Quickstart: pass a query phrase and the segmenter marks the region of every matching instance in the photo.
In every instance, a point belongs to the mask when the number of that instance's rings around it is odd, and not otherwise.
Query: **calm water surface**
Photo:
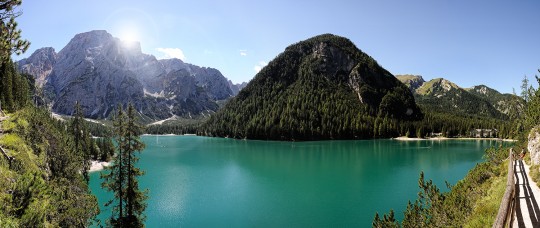
[[[351,227],[370,227],[375,212],[387,212],[393,208],[400,220],[408,200],[416,199],[418,188],[417,183],[420,171],[424,171],[427,179],[432,179],[441,189],[446,189],[444,180],[454,184],[482,159],[483,150],[499,142],[484,140],[410,141],[383,140],[296,142],[278,142],[239,140],[190,136],[145,136],[146,149],[140,156],[139,166],[147,173],[139,179],[141,187],[150,189],[147,211],[146,227]],[[100,219],[105,220],[111,212],[102,205],[113,195],[100,188],[99,173],[92,173],[90,184],[92,192],[97,195],[101,209]]]

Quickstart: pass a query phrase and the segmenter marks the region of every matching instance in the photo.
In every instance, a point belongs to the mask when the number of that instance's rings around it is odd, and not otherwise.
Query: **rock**
[[[410,75],[406,74],[408,75],[396,75],[396,78],[406,85],[412,92],[416,91],[419,88],[425,83],[425,81],[422,76],[418,75]]]
[[[528,143],[527,147],[528,151],[530,154],[531,160],[533,165],[536,165],[540,164],[540,134],[539,129],[540,131],[540,126],[536,126],[538,127],[533,128],[529,134],[528,139]]]
[[[23,59],[18,62],[18,68],[21,72],[35,76],[37,86],[41,87],[45,82],[46,78],[48,77],[52,70],[52,69],[56,62],[57,57],[57,53],[55,52],[54,48],[50,47],[46,47],[37,50],[28,58]]]
[[[233,93],[233,96],[236,96],[243,88],[247,86],[248,83],[247,82],[243,82],[238,84],[235,84],[230,80],[228,81],[229,85],[230,88]]]
[[[139,42],[127,44],[103,30],[97,30],[78,34],[57,54],[50,48],[39,49],[30,58],[19,61],[20,69],[35,76],[38,81],[38,86],[43,87],[47,100],[51,105],[53,111],[60,114],[72,115],[75,102],[79,101],[84,111],[85,117],[94,118],[107,118],[119,104],[124,105],[131,101],[142,115],[154,120],[166,119],[174,115],[186,117],[191,117],[216,111],[218,107],[216,101],[228,99],[234,94],[226,78],[216,69],[198,66],[186,63],[178,59],[157,60],[154,56],[142,53]]]

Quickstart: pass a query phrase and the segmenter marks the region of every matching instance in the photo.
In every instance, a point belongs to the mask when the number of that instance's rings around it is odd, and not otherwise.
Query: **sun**
[[[118,35],[117,33],[118,38],[122,41],[123,45],[127,47],[132,47],[139,43],[141,38],[139,30],[137,26],[133,24],[125,24],[119,28]]]
[[[110,32],[115,37],[119,38],[124,46],[129,47],[128,46],[141,48],[141,44],[147,45],[155,45],[156,41],[159,36],[159,28],[153,17],[141,9],[137,8],[125,7],[127,8],[119,8],[110,13],[104,20],[102,27]]]
[[[120,31],[119,38],[123,41],[131,42],[138,41],[139,41],[139,37],[138,30],[135,28],[131,26],[124,28]]]
[[[123,41],[127,42],[131,42],[138,41],[138,37],[136,33],[132,31],[126,31],[119,35],[119,38]]]

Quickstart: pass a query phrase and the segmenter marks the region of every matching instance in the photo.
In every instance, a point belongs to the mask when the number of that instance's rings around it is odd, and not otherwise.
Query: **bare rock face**
[[[57,53],[55,52],[54,48],[50,47],[46,47],[37,50],[28,58],[20,60],[18,63],[18,67],[19,71],[27,74],[34,75],[36,79],[36,83],[40,88],[44,84],[46,79],[52,71],[52,69],[56,62],[57,57]]]
[[[86,117],[95,118],[107,118],[118,105],[125,105],[129,102],[133,103],[138,111],[144,116],[154,120],[165,119],[174,115],[186,117],[190,117],[216,111],[218,107],[216,101],[226,99],[234,95],[226,78],[216,69],[197,66],[183,62],[179,59],[157,60],[154,56],[142,53],[140,43],[125,43],[103,30],[98,30],[77,34],[57,55],[52,48],[40,49],[29,58],[19,61],[20,69],[33,75],[38,79],[38,86],[43,86],[47,100],[50,102],[53,111],[62,114],[72,115],[75,102],[79,101]]]
[[[531,131],[528,137],[528,143],[527,148],[530,154],[531,160],[533,165],[540,164],[540,127],[536,127],[531,130]]]
[[[248,83],[247,82],[243,82],[241,83],[235,84],[230,80],[228,80],[229,86],[230,87],[232,92],[233,92],[233,96],[236,96],[243,88],[247,86]]]
[[[419,88],[425,83],[425,81],[422,76],[418,75],[396,75],[396,78],[406,85],[412,92],[416,91]]]
[[[232,90],[227,79],[217,69],[205,67],[201,67],[194,65],[186,63],[178,59],[168,59],[164,60],[159,60],[167,74],[173,71],[184,70],[185,74],[194,77],[197,85],[205,89],[207,93],[212,99],[217,100],[223,100],[235,95]]]

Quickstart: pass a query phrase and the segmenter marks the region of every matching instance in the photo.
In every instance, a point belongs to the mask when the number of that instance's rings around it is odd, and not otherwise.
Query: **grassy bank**
[[[447,185],[451,190],[447,192],[443,192],[430,181],[424,180],[423,173],[420,175],[419,184],[420,189],[419,196],[414,202],[410,202],[404,214],[404,220],[400,223],[396,221],[393,215],[393,211],[382,216],[376,215],[372,225],[375,227],[490,227],[496,217],[501,200],[504,194],[506,183],[508,155],[509,148],[503,147],[487,149],[484,156],[485,161],[476,165],[467,175],[454,186]]]
[[[14,160],[10,161],[4,156],[0,156],[0,227],[84,227],[89,225],[88,221],[96,215],[99,211],[95,197],[89,193],[87,185],[79,171],[81,170],[81,158],[73,148],[73,137],[66,132],[64,123],[50,117],[50,113],[44,110],[32,108],[27,108],[10,115],[3,123],[4,134],[0,138],[0,144]]]

